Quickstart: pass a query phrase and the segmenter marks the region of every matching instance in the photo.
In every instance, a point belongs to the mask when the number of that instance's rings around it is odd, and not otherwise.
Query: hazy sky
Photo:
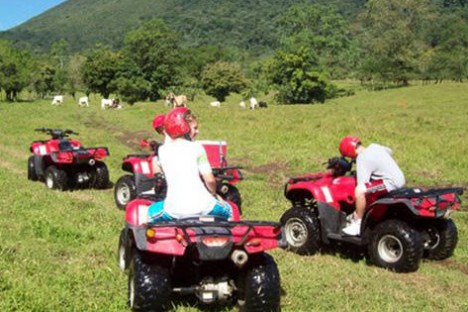
[[[6,30],[22,23],[33,17],[38,15],[47,10],[67,0],[0,0],[0,31]]]

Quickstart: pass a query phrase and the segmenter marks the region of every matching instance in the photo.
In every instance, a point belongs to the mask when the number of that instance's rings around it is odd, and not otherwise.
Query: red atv
[[[351,170],[352,164],[343,158],[331,158],[328,162],[327,172],[309,174],[289,179],[285,187],[284,196],[292,202],[292,207],[285,212],[281,218],[289,250],[304,255],[310,255],[329,245],[346,243],[367,248],[368,259],[375,265],[399,272],[417,271],[422,257],[435,260],[446,259],[452,255],[457,243],[458,238],[456,225],[448,216],[459,207],[463,188],[454,188],[434,189],[406,188],[393,191],[383,197],[376,199],[368,199],[368,203],[361,227],[362,236],[346,236],[342,231],[355,208],[355,199],[354,192],[356,184],[355,174]]]
[[[109,173],[106,165],[102,160],[109,155],[108,147],[102,147],[84,148],[80,142],[68,137],[70,135],[77,135],[79,134],[69,129],[65,130],[46,128],[39,128],[34,130],[45,133],[52,137],[48,140],[42,140],[34,141],[30,147],[30,151],[34,154],[28,158],[28,179],[34,181],[40,180],[45,182],[46,186],[50,189],[57,189],[64,190],[68,188],[73,188],[87,186],[101,189],[106,188],[109,184]]]
[[[147,195],[155,195],[160,199],[165,198],[165,180],[163,175],[154,175],[151,164],[153,156],[157,154],[160,143],[153,141],[142,140],[141,147],[148,147],[152,150],[152,154],[130,154],[123,158],[122,170],[131,173],[121,176],[115,185],[114,192],[114,197],[116,204],[119,209],[125,209],[126,205],[133,199]],[[211,141],[200,141],[207,152],[208,159],[213,169],[213,172],[217,180],[217,191],[224,199],[232,201],[241,209],[242,202],[240,194],[234,184],[242,180],[242,175],[239,167],[228,167],[225,156],[227,151],[225,142]]]
[[[280,278],[276,262],[264,251],[285,246],[281,233],[281,224],[274,222],[248,221],[239,221],[239,213],[234,204],[234,221],[226,221],[225,219],[209,216],[146,224],[148,206],[153,202],[147,199],[136,199],[127,204],[125,225],[120,235],[118,252],[119,268],[128,271],[128,303],[133,311],[162,311],[168,308],[171,301],[171,295],[194,295],[204,304],[219,303],[238,303],[242,311],[280,311]]]

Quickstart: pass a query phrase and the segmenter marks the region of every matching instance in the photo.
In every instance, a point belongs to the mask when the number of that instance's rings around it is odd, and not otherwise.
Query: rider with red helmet
[[[164,134],[164,125],[165,115],[163,114],[159,114],[154,117],[152,124],[153,129],[159,134],[162,135]]]
[[[193,141],[198,132],[198,122],[196,117],[187,107],[179,107],[170,111],[166,116],[164,122],[165,133],[172,139],[167,141],[159,148],[159,161],[165,175],[167,183],[167,194],[164,201],[154,203],[149,208],[148,214],[150,222],[167,220],[204,215],[214,215],[224,217],[228,220],[232,215],[232,207],[221,199],[216,193],[216,181],[207,157],[206,151],[200,143]]]
[[[360,139],[355,136],[346,136],[340,141],[339,148],[340,152],[343,157],[348,157],[356,160],[356,168],[357,182],[355,191],[356,205],[356,209],[352,217],[347,226],[343,230],[344,234],[355,236],[360,234],[361,221],[365,211],[368,200],[374,200],[384,195],[393,190],[403,187],[405,183],[405,177],[395,161],[392,157],[392,151],[390,148],[376,144],[371,144],[367,147],[363,146]]]

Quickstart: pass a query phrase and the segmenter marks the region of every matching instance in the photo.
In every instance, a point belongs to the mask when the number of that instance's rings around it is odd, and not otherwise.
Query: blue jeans
[[[148,213],[149,222],[170,221],[175,219],[164,211],[164,201],[158,201],[149,206]],[[220,201],[216,200],[216,203],[213,208],[208,214],[209,215],[221,217],[228,219],[232,217],[232,207],[225,201],[223,205]]]

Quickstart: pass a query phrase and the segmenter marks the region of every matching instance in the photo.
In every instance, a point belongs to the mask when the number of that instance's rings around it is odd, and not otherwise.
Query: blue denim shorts
[[[158,201],[149,206],[148,212],[148,216],[149,222],[170,221],[175,219],[164,211],[164,201]],[[228,202],[224,202],[224,206],[220,201],[216,200],[216,203],[213,208],[208,214],[209,215],[222,217],[228,219],[232,217],[232,208]]]

